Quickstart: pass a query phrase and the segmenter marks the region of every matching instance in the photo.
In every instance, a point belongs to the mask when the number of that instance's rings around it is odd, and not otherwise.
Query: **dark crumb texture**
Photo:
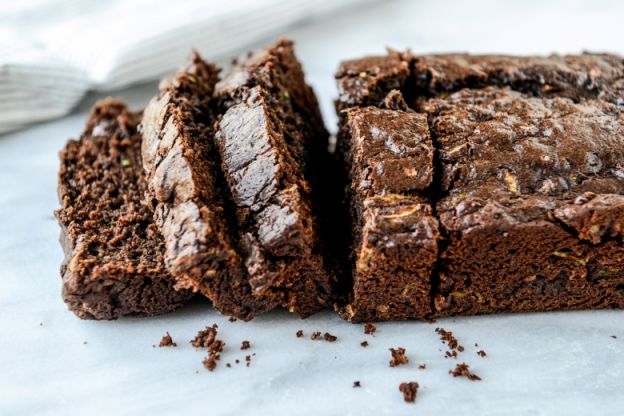
[[[362,341],[360,344],[361,346],[365,348],[369,346],[369,345],[368,341]]]
[[[477,355],[478,355],[483,358],[487,356],[487,353],[483,350],[479,350],[478,352],[477,350]]]
[[[210,327],[206,327],[205,329],[198,331],[194,339],[190,342],[193,347],[198,348],[207,348],[215,342],[218,331],[218,324],[214,324]]]
[[[405,402],[412,403],[416,402],[417,393],[420,385],[416,382],[405,382],[400,384],[399,389],[403,396]]]
[[[371,323],[366,323],[364,327],[364,333],[370,335],[375,333],[377,329],[375,325]]]
[[[215,370],[217,366],[217,362],[220,358],[221,357],[217,354],[210,353],[202,362],[203,365],[207,370],[211,372]]]
[[[624,249],[622,243],[624,212],[624,172],[621,161],[624,157],[624,60],[616,55],[598,54],[538,57],[476,56],[458,54],[419,56],[391,51],[386,57],[371,57],[343,62],[336,76],[340,95],[337,103],[340,119],[338,151],[345,163],[344,181],[352,224],[352,294],[341,315],[353,321],[422,318],[502,312],[624,307]],[[370,197],[416,198],[421,210],[403,209],[417,216],[393,212],[380,216],[365,203]],[[394,235],[428,222],[428,232],[408,241],[417,246],[404,246]],[[462,351],[451,347],[450,357]],[[402,251],[395,261],[392,250]]]
[[[481,381],[480,377],[470,371],[469,366],[465,363],[458,363],[453,370],[449,370],[449,374],[450,374],[454,377],[465,377],[469,379],[467,380],[474,381]]]
[[[168,331],[166,333],[162,338],[159,344],[159,347],[177,347],[177,345],[173,340]]]
[[[304,337],[304,333],[303,330],[298,330],[296,333],[296,337],[299,338],[300,338]]]
[[[155,315],[171,311],[183,305],[192,295],[186,291],[178,292],[173,289],[174,281],[164,264],[165,244],[152,222],[152,211],[143,201],[146,187],[141,158],[141,137],[137,130],[142,114],[129,112],[125,104],[119,100],[108,99],[98,103],[91,111],[84,132],[79,140],[69,140],[60,155],[61,162],[58,191],[61,207],[55,214],[62,228],[61,240],[66,257],[61,267],[63,282],[62,295],[70,310],[83,319],[115,319],[123,315]]]
[[[312,333],[310,339],[313,340],[318,340],[322,339],[321,332],[317,331],[316,331]]]
[[[337,337],[327,332],[325,332],[323,336],[324,340],[328,342],[333,342],[337,341]]]
[[[242,341],[240,349],[242,350],[246,350],[252,347],[249,341],[245,340],[246,341]]]
[[[361,386],[361,382],[359,381],[354,381],[353,384],[353,388],[360,388]]]
[[[404,348],[400,347],[397,348],[390,348],[389,350],[391,353],[392,358],[391,359],[389,363],[390,368],[391,367],[396,367],[400,365],[405,365],[409,363],[409,360],[405,353],[406,351]]]

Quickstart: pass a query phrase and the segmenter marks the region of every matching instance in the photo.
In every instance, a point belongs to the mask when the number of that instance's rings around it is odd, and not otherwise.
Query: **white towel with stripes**
[[[189,56],[191,48],[197,48],[206,58],[219,59],[232,54],[264,37],[275,35],[288,26],[349,6],[362,0],[107,0],[20,0],[0,2],[0,133],[17,129],[31,123],[46,120],[67,114],[89,90],[106,91],[135,83],[154,79],[178,67]]]

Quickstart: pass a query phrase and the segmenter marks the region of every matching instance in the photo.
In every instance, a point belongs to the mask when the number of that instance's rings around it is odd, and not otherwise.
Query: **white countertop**
[[[56,190],[57,153],[67,138],[80,134],[89,106],[99,97],[90,96],[71,116],[0,137],[0,415],[37,414],[163,414],[188,412],[215,415],[239,414],[264,415],[463,414],[486,415],[621,414],[624,404],[624,311],[608,311],[513,315],[439,320],[436,324],[417,322],[379,324],[375,336],[364,335],[362,326],[347,324],[329,311],[303,321],[284,312],[273,312],[249,322],[230,322],[216,313],[207,302],[199,301],[171,315],[146,319],[133,318],[110,322],[81,321],[66,309],[60,298],[59,264],[63,256],[58,241],[59,229],[51,212],[57,207]],[[525,53],[576,52],[586,49],[624,53],[624,5],[606,2],[554,2],[545,7],[536,1],[514,2],[469,2],[464,5],[448,2],[429,3],[404,1],[384,3],[296,28],[285,34],[297,40],[297,51],[319,95],[326,121],[331,128],[336,120],[331,103],[336,93],[332,75],[341,59],[382,52],[385,46],[422,52],[450,51]],[[216,371],[210,373],[202,367],[203,354],[188,344],[198,329],[217,322],[226,347]],[[434,330],[438,325],[452,331],[466,348],[457,360],[444,358],[445,347]],[[156,82],[114,93],[139,109],[156,91]],[[479,383],[449,376],[448,370],[465,360],[483,380]],[[421,385],[416,404],[405,404],[397,386],[404,381],[416,381]],[[389,369],[389,347],[406,347],[410,365]],[[339,336],[336,343],[308,340],[315,329]],[[152,348],[168,330],[179,347]],[[255,352],[250,368],[233,361]],[[247,351],[239,350],[241,340],[249,340],[253,347]],[[295,338],[296,330],[303,329],[307,338]],[[489,354],[483,359],[475,353],[482,348]],[[351,388],[354,380],[360,380],[362,388]],[[362,340],[369,340],[369,348],[359,346]],[[426,370],[417,369],[420,363],[428,364]]]

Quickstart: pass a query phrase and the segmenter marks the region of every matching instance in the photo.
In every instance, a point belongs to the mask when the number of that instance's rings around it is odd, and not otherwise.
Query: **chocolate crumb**
[[[335,342],[337,339],[337,337],[327,332],[323,335],[325,341],[330,342]]]
[[[301,329],[297,331],[296,334],[297,338],[300,338],[304,336],[304,334],[303,329],[302,331]]]
[[[481,350],[477,352],[477,356],[478,355],[481,357],[486,357],[487,355],[485,351],[483,350]]]
[[[459,344],[457,340],[453,335],[452,331],[447,331],[442,328],[435,328],[435,332],[439,334],[442,342],[447,344],[452,351],[456,349],[461,352],[464,350],[464,347]]]
[[[211,372],[214,371],[217,366],[217,361],[219,358],[218,354],[212,353],[210,353],[202,362],[202,363],[206,369]]]
[[[370,323],[366,323],[364,327],[364,333],[367,334],[373,334],[375,333],[377,328],[376,327],[374,324]]]
[[[474,345],[475,347],[479,347],[478,343],[475,343]]]
[[[470,371],[469,367],[470,366],[465,363],[461,363],[456,365],[456,366],[453,370],[449,370],[449,374],[450,374],[454,377],[458,377],[463,376],[467,378],[471,381],[480,381],[481,379],[480,377]]]
[[[361,386],[361,385],[360,381],[354,381],[353,384],[353,388],[360,388]]]
[[[177,343],[173,342],[172,338],[169,333],[170,332],[166,332],[164,336],[162,338],[159,344],[159,347],[177,347]]]
[[[204,329],[199,331],[196,336],[194,340],[191,341],[192,346],[196,348],[207,348],[215,341],[217,334],[218,325],[213,323],[212,327],[207,327]]]
[[[427,368],[426,364],[421,364],[417,367],[420,369],[424,369],[423,370]]]
[[[456,359],[458,355],[457,352],[457,351],[452,350],[454,351],[446,351],[445,354],[445,358],[452,358]]]
[[[231,368],[231,364],[230,363],[226,363],[226,367],[229,368]]]
[[[615,335],[611,335],[611,338],[616,339],[617,339],[617,336]]]
[[[316,331],[314,332],[313,332],[310,338],[312,340],[317,340],[321,338],[321,332]]]
[[[360,344],[361,346],[365,348],[368,347],[369,343],[366,341],[362,341]]]
[[[225,345],[225,343],[221,340],[215,339],[213,343],[208,346],[208,349],[209,353],[218,353],[222,352]]]
[[[389,363],[390,367],[394,367],[407,364],[409,362],[408,358],[405,354],[405,349],[401,347],[396,348],[398,349],[391,348],[389,349],[391,353],[392,357],[392,358]]]
[[[242,350],[246,350],[250,348],[251,346],[250,342],[246,340],[245,340],[243,341],[242,341],[240,349]]]
[[[247,355],[246,357],[245,355],[246,367],[250,367],[251,361],[251,355]]]
[[[237,320],[237,318],[232,316],[228,318],[229,322],[236,322]]]
[[[240,360],[239,359],[235,359],[235,363],[238,364],[240,364]]]
[[[415,402],[419,386],[418,382],[405,382],[400,384],[399,389],[403,394],[404,401],[409,403],[413,403]]]

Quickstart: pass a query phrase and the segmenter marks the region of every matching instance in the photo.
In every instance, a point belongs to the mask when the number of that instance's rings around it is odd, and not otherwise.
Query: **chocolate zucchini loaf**
[[[525,57],[447,55],[421,56],[391,52],[386,56],[343,62],[338,72],[340,131],[338,149],[344,159],[353,227],[352,286],[351,303],[342,308],[343,314],[355,321],[370,319],[362,310],[375,310],[376,319],[398,319],[498,312],[611,307],[624,307],[624,249],[622,245],[622,225],[624,221],[624,60],[616,56],[584,54],[577,56]],[[391,168],[404,170],[403,181],[429,170],[432,163],[433,179],[417,188],[400,188],[399,195],[421,198],[431,216],[439,222],[439,236],[419,250],[428,260],[418,262],[421,272],[408,272],[419,285],[419,295],[407,297],[420,306],[406,314],[405,302],[399,306],[378,294],[390,291],[409,293],[415,284],[404,277],[412,265],[414,255],[405,255],[396,264],[388,260],[387,245],[394,246],[390,231],[374,237],[374,249],[364,250],[368,226],[361,183],[368,187],[381,177],[389,179],[398,175],[372,157],[360,159],[354,147],[363,141],[399,160]],[[430,151],[425,146],[417,156],[400,141],[409,131],[414,139],[427,131],[434,149],[432,162],[425,157]],[[400,127],[379,128],[395,122],[397,112],[418,112],[422,125],[405,130]],[[372,113],[387,114],[371,128],[361,129],[362,119],[372,126]],[[422,306],[422,290],[428,287],[430,306]],[[379,189],[375,191],[394,196],[396,189]],[[375,286],[375,291],[360,291],[362,285]],[[429,254],[438,251],[433,263]]]
[[[292,43],[281,39],[274,47],[254,54],[234,67],[228,77],[215,88],[217,69],[203,62],[196,54],[190,67],[180,72],[146,108],[143,126],[143,156],[149,184],[149,194],[156,207],[155,221],[164,236],[167,247],[166,261],[181,288],[190,288],[207,296],[222,313],[247,319],[279,305],[306,317],[329,303],[332,282],[322,255],[319,233],[317,194],[312,190],[320,185],[313,176],[315,163],[326,154],[327,137],[312,90],[305,84],[301,68],[292,51]]]
[[[58,191],[61,207],[56,214],[62,229],[61,239],[66,257],[61,268],[63,282],[62,295],[70,310],[82,319],[115,319],[122,315],[153,315],[168,312],[181,306],[192,294],[188,291],[174,291],[174,281],[163,263],[164,243],[152,220],[153,213],[143,201],[146,186],[141,160],[141,136],[136,130],[142,114],[129,112],[123,102],[108,99],[98,103],[92,110],[80,140],[70,140],[60,154],[61,162]]]

